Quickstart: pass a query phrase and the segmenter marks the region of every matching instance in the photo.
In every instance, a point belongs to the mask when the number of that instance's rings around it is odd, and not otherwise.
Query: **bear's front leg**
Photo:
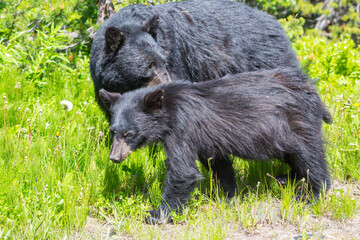
[[[171,221],[170,212],[165,211],[165,212],[160,209],[162,208],[160,208],[155,211],[151,210],[147,212],[151,215],[145,218],[145,222],[148,224],[165,224]]]
[[[174,209],[177,213],[181,213],[182,209],[195,185],[200,175],[199,171],[193,158],[187,158],[187,159],[176,157],[169,157],[166,161],[167,165],[167,173],[166,177],[165,184],[162,196],[162,202],[160,208],[155,211],[150,211],[150,216],[145,218],[146,224],[153,224],[166,223],[171,221],[170,213]]]

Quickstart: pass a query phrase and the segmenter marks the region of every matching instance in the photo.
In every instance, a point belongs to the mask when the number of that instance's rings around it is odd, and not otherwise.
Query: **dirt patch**
[[[105,221],[102,223],[97,219],[93,217],[88,217],[86,223],[82,232],[77,232],[70,236],[69,238],[70,240],[87,239],[125,239],[120,237],[115,235],[116,234],[114,228],[110,223]]]
[[[295,239],[293,240],[307,239],[311,237],[310,239],[360,239],[360,213],[358,212],[354,217],[343,222],[332,219],[330,215],[326,215],[322,217],[314,217],[316,216],[309,217],[304,224],[306,232],[301,232],[298,227],[293,224],[286,224],[279,222],[271,224],[261,224],[252,232],[245,231],[240,228],[236,230],[234,234],[230,235],[227,239],[255,239],[253,240],[262,239],[275,239],[279,240],[286,239]],[[352,184],[342,183],[338,181],[334,181],[331,189],[328,194],[334,194],[338,190],[342,190],[345,192],[349,192],[349,195],[355,198],[359,203],[360,199],[360,192],[358,184]]]
[[[288,224],[284,224],[278,223],[270,225],[262,225],[258,227],[258,229],[251,233],[247,233],[241,229],[238,230],[233,234],[228,237],[228,239],[255,239],[253,240],[262,239],[275,239],[279,240],[292,239],[297,240],[302,239],[306,239],[311,236],[311,239],[360,239],[360,220],[359,216],[355,219],[349,220],[345,223],[341,223],[324,218],[320,219],[314,219],[306,224],[312,227],[307,227],[306,233],[301,233],[298,228],[293,225]]]
[[[292,239],[296,240],[305,239],[329,239],[360,239],[360,215],[359,210],[354,217],[345,221],[338,220],[334,220],[329,213],[321,217],[309,216],[300,224],[301,228],[297,225],[279,221],[270,224],[266,223],[259,224],[251,231],[242,229],[242,227],[230,222],[232,231],[229,232],[226,239],[255,239],[253,240],[274,239],[278,240],[287,239]],[[73,234],[69,239],[136,239],[130,236],[123,235],[115,230],[111,223],[105,221],[101,223],[97,218],[89,217],[83,231]],[[172,224],[158,226],[146,226],[144,227],[158,228],[157,238],[175,239],[179,239],[179,234],[187,228],[186,224],[179,224],[176,226]],[[338,190],[342,190],[346,193],[348,192],[351,197],[355,198],[358,203],[360,200],[360,192],[358,184],[350,184],[334,181],[333,188],[328,192],[329,197]],[[135,232],[134,236],[138,235]]]

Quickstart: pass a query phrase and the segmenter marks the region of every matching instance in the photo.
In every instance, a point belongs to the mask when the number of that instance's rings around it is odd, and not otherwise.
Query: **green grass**
[[[310,218],[328,217],[334,220],[344,222],[359,214],[359,199],[355,199],[351,189],[340,189],[321,197],[319,201],[309,205],[294,201],[294,191],[303,187],[301,183],[280,187],[272,177],[289,169],[286,165],[278,161],[265,163],[234,160],[240,195],[228,203],[208,172],[201,168],[205,178],[194,191],[182,215],[173,215],[174,225],[147,226],[143,221],[147,210],[160,206],[165,169],[164,161],[166,157],[160,145],[151,158],[147,147],[135,152],[122,164],[116,165],[109,160],[109,125],[94,99],[93,87],[89,72],[89,59],[85,56],[78,56],[75,63],[65,61],[67,56],[63,54],[60,58],[67,67],[55,64],[40,64],[41,74],[29,74],[29,70],[5,62],[1,63],[0,89],[0,238],[23,239],[55,239],[72,236],[76,231],[81,233],[88,217],[94,217],[112,223],[117,235],[137,238],[156,239],[172,238],[177,239],[224,239],[239,231],[252,235],[266,224],[295,225],[299,233],[309,233]],[[317,87],[334,117],[333,125],[324,125],[324,137],[327,143],[327,154],[333,180],[344,182],[360,182],[360,113],[360,50],[346,37],[340,42],[327,42],[325,38],[303,37],[294,43],[303,64],[312,78],[318,78]],[[65,111],[59,102],[65,99],[71,101],[75,107],[70,111]],[[2,56],[11,54],[15,60],[17,56],[8,49],[2,48]],[[26,64],[32,65],[32,60],[28,58]]]

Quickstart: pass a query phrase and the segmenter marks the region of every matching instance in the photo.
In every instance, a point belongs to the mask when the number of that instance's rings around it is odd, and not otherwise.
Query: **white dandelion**
[[[105,134],[101,131],[99,131],[99,133],[98,138],[101,139],[104,135]]]
[[[64,108],[66,111],[71,111],[73,107],[73,104],[69,101],[65,100],[62,100],[60,103]]]

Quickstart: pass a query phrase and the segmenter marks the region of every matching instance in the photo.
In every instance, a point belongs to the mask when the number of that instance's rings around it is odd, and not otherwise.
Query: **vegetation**
[[[245,2],[253,6],[256,6],[261,9],[270,13],[279,18],[290,16],[304,17],[306,21],[305,25],[307,29],[308,34],[312,33],[316,35],[320,33],[321,35],[337,39],[343,34],[347,34],[356,41],[358,45],[360,42],[360,32],[359,28],[360,18],[360,2],[355,0],[326,0],[322,1],[318,0],[269,0],[271,1],[263,0],[249,0]]]
[[[240,194],[228,203],[207,170],[203,170],[205,178],[195,190],[183,214],[174,216],[174,227],[144,225],[146,210],[159,207],[165,171],[164,161],[166,157],[159,145],[155,155],[149,155],[149,148],[144,148],[134,153],[120,165],[113,164],[108,158],[109,150],[109,125],[94,99],[93,87],[89,71],[89,54],[91,46],[90,27],[96,29],[97,7],[94,1],[87,0],[55,1],[20,1],[0,1],[0,96],[0,239],[53,239],[69,237],[86,237],[84,227],[89,217],[104,221],[114,227],[114,234],[136,238],[223,239],[238,233],[255,234],[267,225],[294,225],[298,233],[304,236],[321,228],[321,222],[314,224],[312,218],[321,219],[326,218],[339,222],[347,222],[359,215],[360,206],[359,195],[353,194],[360,191],[360,70],[360,50],[356,45],[356,39],[339,24],[357,24],[359,15],[349,8],[351,14],[332,28],[344,29],[329,36],[302,27],[308,20],[303,11],[305,4],[313,4],[318,1],[258,1],[256,2],[271,13],[280,12],[279,2],[305,18],[291,14],[280,20],[292,41],[302,65],[312,78],[317,80],[316,85],[323,99],[333,115],[334,121],[333,125],[324,125],[324,133],[327,144],[327,154],[334,182],[340,182],[344,187],[336,188],[312,204],[306,204],[294,201],[294,190],[304,188],[307,181],[280,187],[272,177],[287,170],[287,166],[277,161],[267,163],[249,162],[234,158]],[[59,103],[64,99],[72,102],[74,108],[65,108]],[[340,1],[337,6],[354,6],[353,1]],[[115,6],[117,10],[131,2],[125,1]],[[318,6],[318,14],[323,14]]]

